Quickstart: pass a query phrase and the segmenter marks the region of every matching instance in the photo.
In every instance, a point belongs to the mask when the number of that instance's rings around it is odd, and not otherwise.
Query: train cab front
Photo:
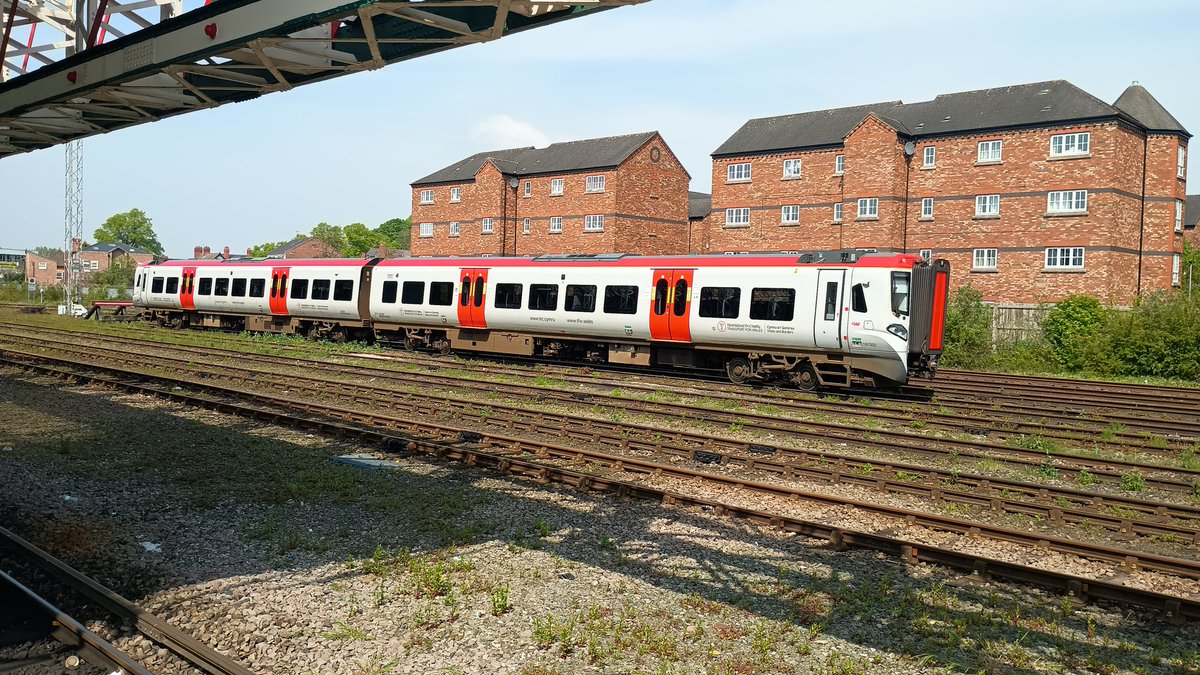
[[[950,266],[948,261],[940,259],[928,263],[921,261],[913,266],[909,292],[911,301],[910,305],[908,371],[910,378],[920,377],[932,379],[937,369],[943,347],[946,312],[948,303]]]

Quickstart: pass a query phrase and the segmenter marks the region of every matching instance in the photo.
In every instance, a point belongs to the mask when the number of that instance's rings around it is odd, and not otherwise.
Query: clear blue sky
[[[88,236],[107,216],[136,207],[148,212],[169,255],[184,257],[198,244],[235,250],[309,230],[316,222],[376,224],[411,212],[410,181],[481,150],[658,130],[692,174],[692,190],[710,190],[710,153],[749,118],[892,100],[921,101],[943,93],[1063,78],[1110,103],[1136,79],[1191,131],[1200,135],[1200,87],[1193,31],[1200,22],[1200,2],[1189,0],[1005,2],[863,0],[859,2],[820,3],[797,0],[652,0],[646,4],[619,9],[291,91],[90,138],[85,141],[84,228]],[[58,147],[0,160],[0,249],[62,244],[64,149]],[[1191,161],[1188,192],[1200,192],[1200,162]]]

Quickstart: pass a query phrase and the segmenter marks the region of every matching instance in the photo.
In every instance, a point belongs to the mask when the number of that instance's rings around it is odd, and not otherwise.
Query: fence
[[[1041,322],[1054,305],[1004,304],[990,304],[992,311],[992,333],[993,343],[998,346],[1009,346],[1022,339],[1037,337],[1041,331]]]
[[[63,290],[61,286],[41,285],[30,285],[23,281],[0,283],[0,302],[9,302],[39,304],[60,304],[63,300]],[[83,304],[87,305],[96,300],[129,300],[132,295],[132,288],[86,287],[80,289]]]

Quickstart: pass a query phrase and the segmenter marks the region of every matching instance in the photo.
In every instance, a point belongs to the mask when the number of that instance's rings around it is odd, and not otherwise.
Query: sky
[[[1194,50],[1194,27],[1200,23],[1198,0],[965,2],[961,0],[810,2],[803,0],[652,0],[510,36],[235,104],[117,131],[84,140],[84,231],[87,238],[108,216],[137,207],[148,213],[169,256],[188,257],[197,244],[240,251],[263,242],[285,240],[319,222],[374,225],[411,214],[411,182],[475,152],[658,130],[692,176],[691,190],[708,192],[711,185],[711,153],[748,119],[884,101],[918,102],[946,93],[1064,78],[1110,104],[1134,81],[1142,84],[1191,132],[1200,134],[1200,70]],[[0,249],[62,245],[64,149],[60,146],[0,160]],[[1192,162],[1187,191],[1200,193],[1200,164]]]

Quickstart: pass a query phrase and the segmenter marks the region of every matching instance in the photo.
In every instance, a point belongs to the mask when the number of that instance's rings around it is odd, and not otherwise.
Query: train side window
[[[498,308],[513,309],[520,309],[522,302],[523,288],[522,284],[498,283],[495,290],[494,307]]]
[[[308,292],[308,280],[303,279],[297,280],[292,284],[290,298],[293,299],[306,299]],[[281,286],[281,295],[286,287],[286,278],[285,276]]]
[[[171,294],[177,293],[179,288],[179,277],[169,277],[166,281],[166,293]]]
[[[699,317],[732,319],[738,318],[740,310],[740,287],[704,287],[700,289],[699,312]]]
[[[552,311],[557,310],[558,286],[553,284],[531,284],[528,309],[546,311]]]
[[[779,321],[791,321],[794,315],[795,303],[795,289],[785,288],[753,288],[750,306],[750,318],[758,320]]]
[[[857,312],[864,313],[868,311],[863,283],[852,285],[852,311]]]
[[[330,292],[331,281],[327,279],[312,279],[310,299],[317,300],[329,300]]]
[[[333,300],[338,301],[349,301],[353,299],[354,291],[354,280],[338,280],[334,282]]]
[[[219,296],[227,296],[229,289],[229,278],[216,278],[214,286],[214,295]]]
[[[895,315],[901,317],[907,317],[909,314],[909,296],[910,272],[892,272],[891,277],[892,284],[891,293],[892,310]]]
[[[637,286],[610,285],[606,286],[603,312],[611,314],[636,314],[637,309],[638,291]]]
[[[430,284],[429,305],[448,306],[453,305],[453,288],[454,284],[451,282],[433,282]]]
[[[205,296],[211,295],[212,291],[212,278],[200,278],[198,288],[198,294]]]
[[[654,314],[660,316],[666,313],[667,298],[668,290],[668,283],[666,279],[660,279],[656,284],[655,291]]]
[[[164,286],[164,277],[156,277],[152,280],[151,287],[151,293],[162,293]]]
[[[475,281],[473,305],[477,308],[482,306],[485,293],[486,281],[483,276],[477,276]]]
[[[686,279],[679,279],[676,283],[673,312],[675,316],[683,316],[687,310],[688,292],[688,283]]]
[[[460,306],[469,306],[471,290],[471,276],[464,276],[461,283],[460,298]]]
[[[279,297],[282,298],[287,298],[288,286],[289,274],[286,272],[280,276]]]
[[[272,276],[272,283],[270,297],[275,298],[279,295],[279,275],[275,272]]]
[[[261,278],[249,279],[249,297],[262,298],[265,294],[265,286],[266,280]]]
[[[245,297],[247,286],[247,280],[243,278],[236,278],[232,280],[231,292],[230,295],[236,297]]]
[[[593,285],[567,285],[566,290],[564,308],[566,311],[577,312],[594,312],[596,304],[597,286]]]
[[[396,281],[384,281],[382,288],[381,302],[385,304],[395,304],[397,300],[397,294],[399,283]]]
[[[835,281],[827,282],[826,289],[826,296],[824,304],[824,316],[826,321],[832,321],[836,319],[838,298],[838,288],[839,284]]]
[[[425,282],[421,281],[406,281],[403,285],[401,299],[402,303],[408,305],[422,305],[425,289]],[[395,295],[395,290],[393,290],[393,299]]]

